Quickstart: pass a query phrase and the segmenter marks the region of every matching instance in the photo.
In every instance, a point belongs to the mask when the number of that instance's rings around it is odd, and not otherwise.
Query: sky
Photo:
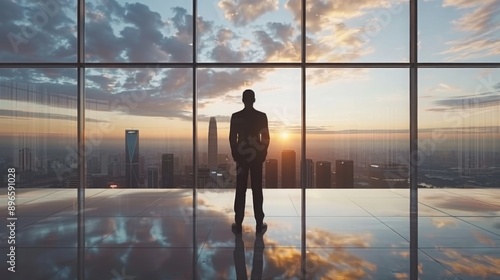
[[[333,138],[351,142],[353,138],[368,140],[390,138],[390,145],[398,146],[394,140],[408,140],[409,118],[409,69],[353,68],[338,69],[310,68],[306,72],[306,126],[308,142],[328,149]],[[87,68],[85,72],[87,104],[87,132],[97,144],[110,140],[123,140],[124,129],[137,128],[145,139],[167,140],[175,146],[189,145],[192,138],[192,89],[193,74],[191,69],[177,68],[119,69]],[[86,62],[193,62],[192,7],[190,1],[173,0],[169,1],[147,0],[135,1],[94,0],[86,2],[85,55]],[[216,0],[198,2],[197,37],[197,62],[301,62],[301,0]],[[409,2],[405,0],[370,0],[340,1],[308,0],[306,6],[306,61],[311,62],[408,62],[409,45]],[[241,93],[246,88],[253,88],[257,94],[256,108],[268,114],[272,141],[278,150],[288,148],[299,149],[301,121],[300,68],[198,68],[197,73],[198,136],[203,151],[208,131],[208,119],[214,115],[218,122],[220,150],[227,149],[228,122],[232,113],[242,108]],[[418,54],[420,62],[500,62],[500,2],[495,0],[419,0],[418,33]],[[419,127],[424,138],[434,130],[474,131],[477,127],[490,128],[488,137],[499,138],[500,71],[496,69],[420,69],[418,82],[419,94]],[[29,134],[73,135],[76,128],[76,69],[23,69],[0,69],[0,135]],[[5,62],[76,62],[76,11],[73,0],[52,0],[43,5],[37,2],[4,0],[0,12],[0,35],[8,40],[0,40],[0,61]],[[11,94],[9,87],[13,81],[18,88],[28,84],[40,85],[42,94],[29,95]]]

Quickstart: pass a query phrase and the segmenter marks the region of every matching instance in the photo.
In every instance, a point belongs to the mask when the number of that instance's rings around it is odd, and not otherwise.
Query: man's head
[[[250,89],[246,89],[243,93],[242,99],[243,103],[247,106],[252,106],[255,101],[255,95],[254,91]]]

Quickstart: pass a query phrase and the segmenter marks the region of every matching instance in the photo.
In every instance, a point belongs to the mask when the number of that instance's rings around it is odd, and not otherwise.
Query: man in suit
[[[254,212],[256,223],[256,233],[264,233],[267,229],[267,224],[263,222],[264,214],[262,207],[263,203],[262,182],[262,165],[265,160],[270,140],[267,117],[265,113],[255,110],[253,106],[255,99],[255,94],[253,90],[248,89],[243,92],[242,100],[244,104],[244,109],[233,114],[231,118],[230,127],[229,140],[231,148],[232,156],[237,165],[237,178],[235,199],[234,203],[235,221],[232,225],[232,229],[234,233],[241,233],[244,214],[248,176],[250,172]]]

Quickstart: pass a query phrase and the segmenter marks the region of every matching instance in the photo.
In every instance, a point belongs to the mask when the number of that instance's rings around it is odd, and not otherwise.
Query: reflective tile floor
[[[264,209],[269,227],[265,235],[256,235],[250,189],[247,194],[246,215],[242,236],[235,236],[230,230],[233,219],[232,207],[234,190],[199,190],[194,212],[192,190],[176,189],[165,190],[139,189],[87,189],[85,193],[85,234],[86,248],[78,259],[76,190],[60,189],[32,189],[16,190],[15,273],[9,271],[10,236],[6,189],[0,191],[0,238],[1,264],[0,279],[77,279],[78,264],[84,269],[86,279],[292,279],[410,279],[410,240],[409,191],[398,189],[311,189],[306,192],[305,235],[302,239],[301,191],[293,189],[264,189]],[[500,279],[500,189],[420,189],[419,193],[418,238],[418,270],[420,279]],[[301,271],[301,262],[304,258],[305,269]]]

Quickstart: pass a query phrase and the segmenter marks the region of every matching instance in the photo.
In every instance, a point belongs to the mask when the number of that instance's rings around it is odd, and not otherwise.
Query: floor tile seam
[[[147,207],[142,210],[142,211],[137,214],[138,215],[139,215],[144,212],[151,208],[155,205],[161,200],[162,200],[161,196],[160,198],[158,198]]]
[[[47,218],[52,217],[52,215],[47,215],[49,216],[27,216],[30,217],[40,217],[40,219],[38,219],[35,221],[29,223],[25,225],[18,229],[17,227],[16,229],[16,233],[20,232],[20,231],[24,230],[30,226],[32,226],[37,223]],[[0,236],[0,238],[2,238],[6,236],[9,236],[9,234],[5,234],[7,235]],[[20,219],[18,217],[18,220],[16,222]]]
[[[390,191],[395,194],[403,198],[410,199],[410,195],[404,195],[398,192],[391,191],[393,190],[391,189]],[[409,188],[408,189],[409,191]]]
[[[496,233],[488,229],[482,227],[476,224],[470,222],[463,219],[459,216],[455,216],[453,217],[472,226],[476,227],[489,233],[497,236],[500,237],[500,233]]]
[[[437,208],[422,202],[418,201],[418,205],[422,205],[430,208],[438,212],[440,212],[448,216],[452,216],[450,214],[441,210],[440,210]],[[417,215],[420,211],[420,207],[418,207],[417,211]]]
[[[103,236],[101,235],[102,238],[100,240],[94,241],[90,247],[93,247],[102,242],[107,238],[117,231],[119,230],[119,228],[126,226],[127,222],[123,222],[125,223],[119,225],[115,230],[108,234]],[[88,243],[86,242],[88,238],[87,234],[89,234],[85,228],[84,239],[85,237],[85,243]]]
[[[379,217],[374,216],[379,222],[383,224],[389,229],[399,236],[403,239],[407,241],[409,244],[410,242],[410,241],[397,231],[391,227],[383,221],[378,218]],[[408,228],[410,228],[410,219],[408,216]]]
[[[292,206],[293,206],[296,213],[296,216],[301,217],[301,214],[299,214],[299,211],[298,211],[296,206],[295,205],[292,198],[288,192],[288,195],[289,199],[292,204]],[[306,208],[305,210],[307,210]]]
[[[202,245],[198,246],[197,245],[193,247],[193,251],[197,251],[196,252],[196,254],[193,252],[193,255],[196,255],[195,259],[196,263],[197,266],[201,258],[201,255],[204,249],[208,239],[212,231],[212,228],[210,228],[209,232],[206,236],[206,237],[205,241],[200,242],[201,244]]]
[[[349,200],[364,211],[368,214],[373,217],[375,217],[374,215],[365,208],[361,206],[355,201],[351,198],[348,198]]]
[[[425,255],[434,262],[441,266],[443,269],[450,273],[454,276],[459,279],[463,279],[463,278],[459,276],[455,273],[449,269],[442,263],[441,262],[430,255],[428,254],[424,251],[419,248],[418,251]]]
[[[88,204],[87,197],[84,198],[85,204],[85,208],[89,206],[95,205],[94,204],[109,198],[108,196],[104,196],[99,199],[96,199],[99,197],[90,196],[92,197],[88,197],[93,200],[95,200],[91,202],[89,203]]]
[[[403,236],[403,235],[396,231],[391,227],[389,226],[377,217],[354,201],[353,201],[357,206],[361,208],[368,213],[374,218],[384,225],[386,227],[397,235],[401,237],[402,239],[408,241],[406,242],[411,242]],[[407,226],[410,227],[410,225]],[[408,217],[409,219],[409,214]]]

